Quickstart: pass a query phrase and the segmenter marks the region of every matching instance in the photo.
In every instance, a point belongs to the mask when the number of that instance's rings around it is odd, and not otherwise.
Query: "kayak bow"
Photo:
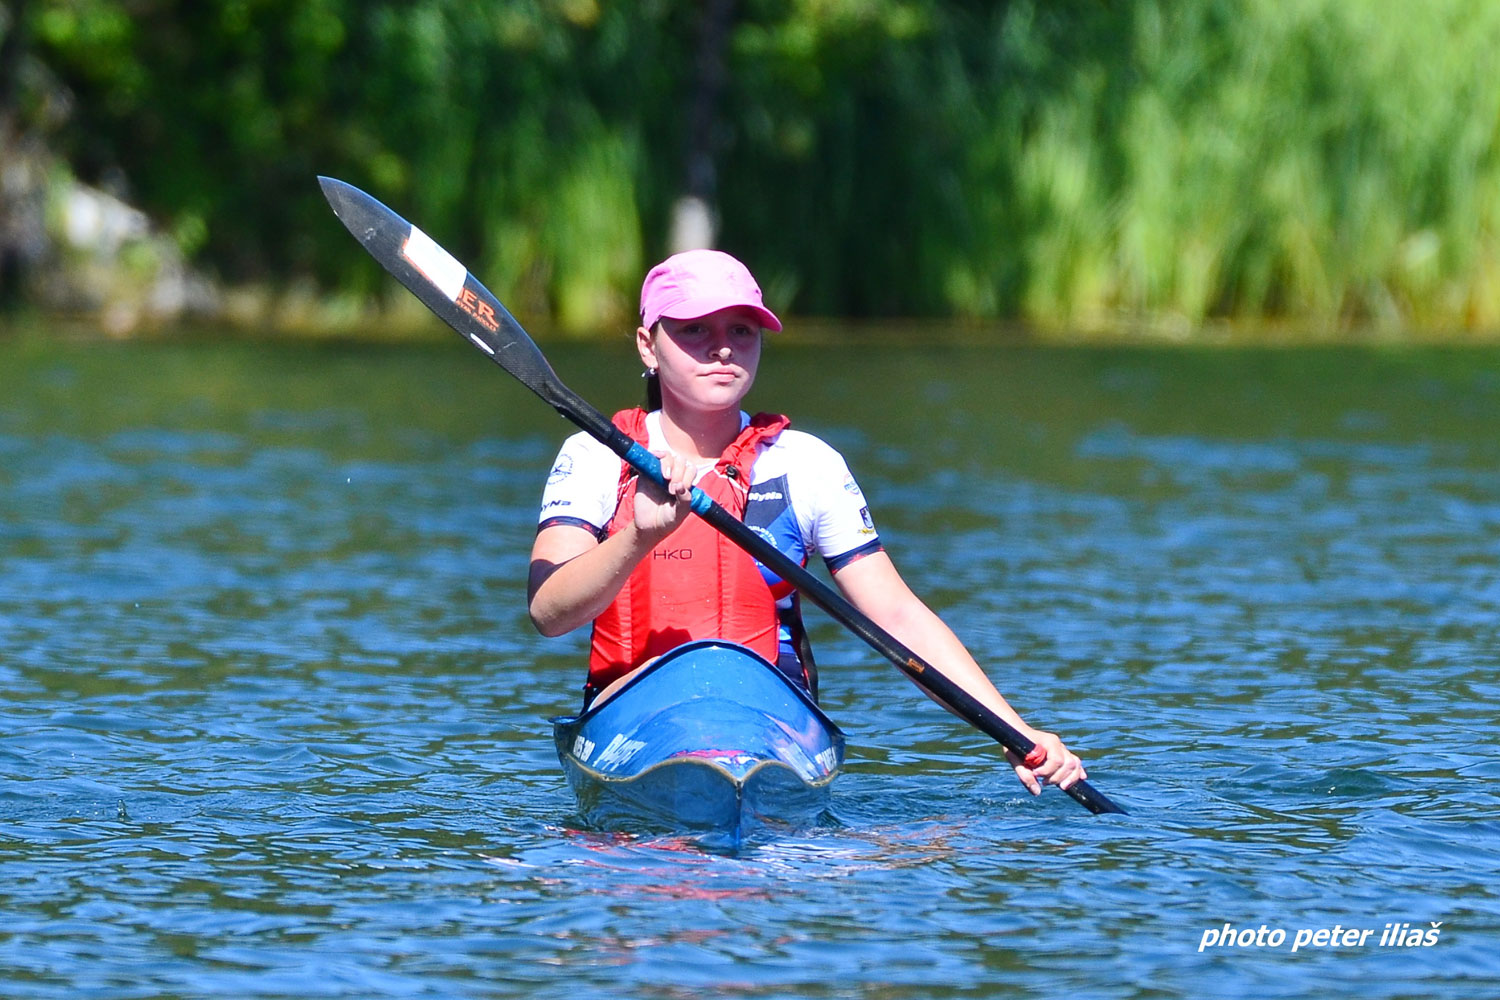
[[[704,640],[681,645],[645,667],[610,697],[575,717],[552,719],[558,756],[587,823],[610,828],[623,822],[679,830],[707,830],[735,833],[765,821],[793,824],[812,822],[823,810],[844,756],[844,735],[807,695],[771,664],[744,646],[721,640]]]

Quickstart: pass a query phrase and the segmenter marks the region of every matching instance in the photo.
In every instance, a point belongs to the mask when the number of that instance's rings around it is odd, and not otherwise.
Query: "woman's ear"
[[[640,358],[644,367],[650,371],[656,371],[659,367],[654,346],[654,336],[645,326],[638,326],[636,333],[636,344]]]

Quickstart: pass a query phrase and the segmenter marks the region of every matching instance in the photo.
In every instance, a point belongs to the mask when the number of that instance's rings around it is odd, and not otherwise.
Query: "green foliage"
[[[1490,66],[1500,46],[1500,6],[1480,0],[1298,0],[1010,0],[739,0],[716,142],[723,246],[750,260],[777,306],[809,314],[1007,317],[1060,326],[1175,322],[1188,329],[1211,317],[1475,327],[1500,325],[1500,79]],[[72,117],[52,138],[86,179],[116,176],[182,246],[232,281],[318,277],[325,285],[366,292],[389,287],[325,215],[312,175],[330,173],[363,185],[452,247],[519,315],[581,332],[627,324],[641,272],[663,253],[669,206],[685,185],[686,123],[697,80],[697,5],[654,0],[34,0],[27,9],[35,55],[72,99]]]
[[[1192,325],[1208,317],[1282,317],[1328,323],[1496,325],[1500,273],[1495,266],[1500,80],[1487,65],[1500,40],[1500,7],[1463,0],[1439,0],[1415,7],[1391,2],[1208,0],[1166,3],[1141,0],[1118,25],[1113,46],[1102,36],[1074,54],[1063,87],[1008,91],[1000,100],[1018,102],[1015,132],[996,129],[1017,182],[1000,190],[1017,200],[1025,248],[1020,313],[1060,323],[1174,315]],[[1019,5],[1005,15],[1007,39],[1050,41]],[[1008,272],[1002,262],[967,284],[1006,288]],[[991,208],[994,232],[1015,219],[1005,208]],[[999,175],[999,167],[981,163],[977,177]]]

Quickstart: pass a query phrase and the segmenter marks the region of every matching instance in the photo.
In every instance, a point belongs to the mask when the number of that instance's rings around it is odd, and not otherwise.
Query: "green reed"
[[[1025,274],[1010,305],[1032,321],[1063,325],[1179,319],[1190,326],[1212,317],[1328,324],[1474,328],[1500,326],[1500,80],[1491,63],[1500,46],[1500,6],[1457,0],[1411,5],[1387,0],[1195,1],[1135,3],[1115,48],[1063,71],[1069,82],[1052,93],[1002,91],[997,102],[1018,101],[1020,111],[993,115],[1002,125],[989,140],[1014,159],[1013,183],[988,194],[995,155],[974,157],[967,180],[998,243],[1008,233],[1020,242]],[[1006,264],[970,257],[954,261],[951,304],[959,312],[990,315],[1007,305],[985,292],[1005,285]],[[1000,64],[1036,36],[1023,29],[996,53]],[[1008,21],[1026,20],[1032,13],[1013,8]]]

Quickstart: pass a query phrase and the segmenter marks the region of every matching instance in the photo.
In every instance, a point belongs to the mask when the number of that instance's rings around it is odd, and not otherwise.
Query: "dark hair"
[[[649,412],[661,409],[662,403],[659,377],[655,369],[648,369],[642,376],[645,381],[645,409]],[[661,325],[659,321],[652,328],[650,332],[653,339],[661,332]]]

